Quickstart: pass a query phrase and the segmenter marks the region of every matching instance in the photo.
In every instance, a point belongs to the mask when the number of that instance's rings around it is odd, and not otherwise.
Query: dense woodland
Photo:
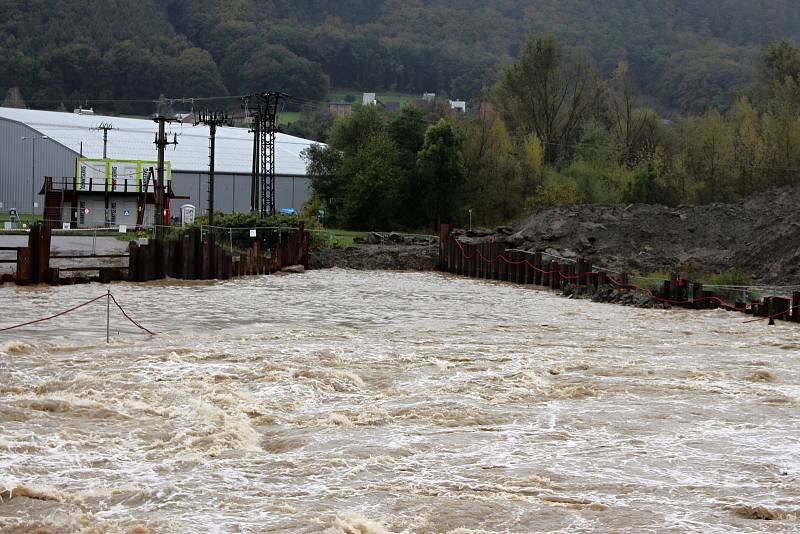
[[[415,93],[434,92],[455,98],[473,99],[494,82],[500,66],[517,56],[526,34],[553,33],[567,49],[580,48],[588,53],[602,75],[610,76],[620,60],[627,62],[648,104],[663,113],[702,113],[710,106],[726,108],[732,90],[752,83],[757,75],[754,65],[762,45],[778,39],[800,40],[800,6],[793,0],[245,0],[5,0],[0,3],[0,95],[16,85],[27,102],[48,101],[42,105],[69,106],[82,99],[151,99],[163,94],[174,97],[237,95],[255,90],[280,89],[301,99],[322,100],[330,87],[367,91],[395,90]]]
[[[514,219],[539,206],[559,202],[659,202],[668,204],[732,200],[769,187],[795,183],[800,177],[800,48],[800,5],[794,0],[265,0],[71,0],[6,0],[0,3],[0,95],[7,94],[5,104],[50,109],[68,108],[87,100],[101,112],[150,113],[159,94],[174,97],[231,97],[206,104],[237,109],[236,95],[275,88],[294,95],[290,105],[304,114],[288,131],[328,142],[330,149],[317,148],[307,155],[315,177],[316,207],[326,207],[332,222],[358,228],[433,227],[438,220],[465,221],[471,208],[476,222],[486,225]],[[444,105],[390,112],[368,107],[334,124],[323,103],[331,90],[427,92],[470,100],[471,114],[453,116]],[[492,103],[492,113],[476,113],[480,102]]]

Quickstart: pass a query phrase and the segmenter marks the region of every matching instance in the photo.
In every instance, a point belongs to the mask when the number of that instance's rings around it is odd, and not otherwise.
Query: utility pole
[[[103,130],[103,159],[106,160],[107,158],[108,131],[114,129],[112,124],[108,123],[101,123],[95,130]],[[106,183],[105,192],[105,210],[104,221],[108,224],[110,217],[109,218],[110,200],[110,187],[108,183]]]
[[[108,131],[114,129],[113,125],[109,123],[102,123],[97,127],[93,129],[98,130],[103,130],[103,159],[107,159]]]
[[[174,119],[169,119],[161,115],[157,115],[153,120],[158,123],[158,131],[155,142],[158,151],[157,182],[154,187],[155,199],[154,236],[157,241],[163,239],[163,230],[165,210],[165,179],[164,156],[164,150],[167,145],[178,145],[176,136],[173,137],[173,141],[168,141],[165,132],[165,123],[174,121]]]
[[[32,142],[31,187],[31,227],[35,222],[35,209],[36,205],[35,200],[36,196],[35,195],[35,153],[36,141],[49,139],[49,136],[25,136],[20,139],[23,141],[31,140]]]
[[[259,144],[260,138],[259,132],[261,123],[259,107],[249,107],[249,98],[245,97],[241,106],[243,111],[252,118],[252,126],[249,132],[254,134],[253,139],[252,155],[250,211],[252,212],[259,211],[259,192],[260,170]]]
[[[257,111],[253,118],[253,129],[251,130],[253,134],[252,174],[251,187],[251,212],[259,211],[259,195],[260,167],[259,162],[260,118]]]
[[[275,197],[275,155],[276,125],[280,99],[290,97],[286,93],[274,91],[253,94],[258,100],[258,108],[254,130],[254,175],[256,166],[258,166],[258,180],[254,178],[251,191],[251,198],[255,196],[256,202],[252,202],[255,211],[257,203],[262,219],[276,212]]]
[[[214,222],[214,193],[215,171],[215,139],[217,126],[222,126],[228,124],[228,118],[226,114],[222,112],[207,112],[201,112],[195,125],[204,124],[209,126],[209,170],[208,193],[208,221],[209,226],[213,226]]]

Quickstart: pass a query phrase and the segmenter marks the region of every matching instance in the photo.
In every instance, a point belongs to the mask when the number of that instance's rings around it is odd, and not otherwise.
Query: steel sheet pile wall
[[[270,274],[286,267],[300,265],[307,269],[309,257],[309,235],[301,225],[300,229],[279,230],[277,240],[268,247],[262,247],[261,240],[254,240],[247,250],[237,250],[233,252],[222,243],[216,243],[212,234],[204,241],[198,228],[182,233],[176,240],[151,240],[146,244],[130,243],[127,268],[99,266],[62,269],[50,267],[50,257],[100,260],[105,257],[117,258],[125,255],[50,256],[51,228],[46,225],[36,225],[30,230],[28,247],[15,247],[16,257],[16,273],[0,275],[0,284],[9,282],[21,285],[46,283],[52,285],[82,283],[93,281],[104,283],[125,279],[142,282],[167,278],[194,280],[227,279],[244,276]],[[95,277],[60,277],[67,271],[94,271],[99,274]],[[1,249],[11,251],[11,246]],[[127,278],[123,273],[127,269]]]
[[[301,229],[295,230],[286,230],[279,232],[278,240],[272,247],[263,249],[261,241],[256,240],[246,251],[231,251],[226,244],[215,240],[213,234],[203,241],[199,228],[183,233],[177,240],[151,241],[146,244],[131,243],[129,249],[130,256],[128,274],[129,280],[140,282],[162,279],[166,277],[191,280],[228,279],[244,276],[270,274],[288,266],[301,265],[308,268],[308,250],[309,242],[308,233]]]
[[[780,295],[772,295],[756,300],[731,303],[715,292],[704,289],[702,284],[684,279],[673,273],[670,280],[664,280],[656,291],[630,284],[628,273],[615,274],[595,269],[585,258],[574,261],[548,258],[541,253],[510,249],[497,242],[463,243],[452,234],[448,225],[441,226],[438,267],[440,271],[480,279],[495,280],[560,290],[569,286],[587,294],[596,294],[602,290],[639,291],[649,294],[653,300],[671,305],[693,309],[710,309],[723,308],[729,311],[737,311],[759,317],[796,322],[800,322],[800,292],[794,292],[791,297]]]

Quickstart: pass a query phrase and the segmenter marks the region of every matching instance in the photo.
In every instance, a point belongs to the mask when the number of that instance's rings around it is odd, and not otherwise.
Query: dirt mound
[[[315,269],[320,269],[336,267],[360,270],[428,271],[436,269],[438,254],[438,244],[422,245],[404,245],[364,244],[346,248],[332,247],[325,247],[310,252],[310,268]]]
[[[758,195],[736,204],[714,204],[702,206],[680,206],[676,208],[654,205],[564,205],[541,210],[513,227],[500,229],[491,237],[514,248],[554,254],[569,258],[584,257],[596,264],[613,270],[643,273],[675,270],[685,273],[721,273],[733,268],[740,269],[754,281],[765,283],[800,284],[800,188],[783,188]],[[489,236],[464,233],[467,241],[481,241]]]

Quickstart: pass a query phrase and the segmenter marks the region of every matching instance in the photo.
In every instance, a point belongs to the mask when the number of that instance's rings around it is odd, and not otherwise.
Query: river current
[[[110,344],[106,344],[106,304],[103,300],[49,322],[0,334],[0,532],[253,532],[408,533],[537,532],[798,532],[800,526],[800,329],[795,325],[743,324],[744,316],[721,311],[643,310],[567,299],[529,288],[432,274],[326,270],[297,275],[250,278],[222,283],[159,283],[110,286],[128,313],[159,335],[146,336],[112,308]],[[0,287],[0,328],[58,312],[106,292],[104,285],[49,288]]]

